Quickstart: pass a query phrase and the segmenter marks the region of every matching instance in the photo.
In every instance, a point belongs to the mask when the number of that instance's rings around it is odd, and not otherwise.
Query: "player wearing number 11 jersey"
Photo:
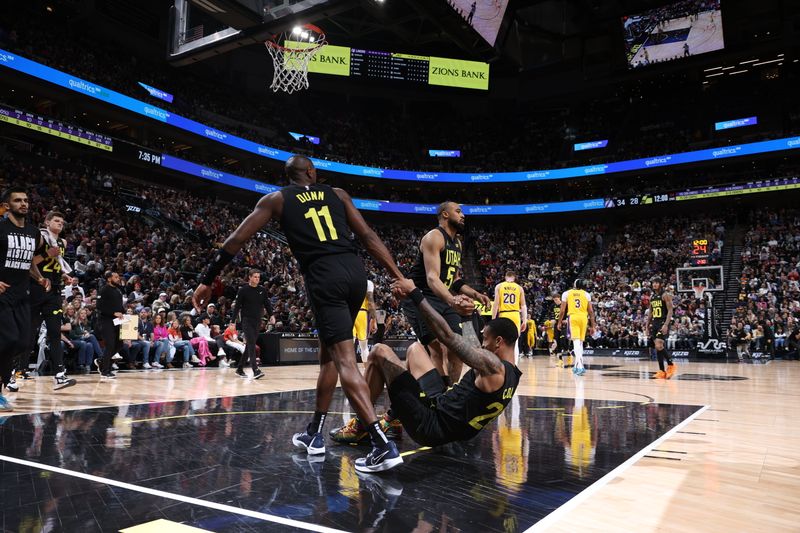
[[[306,292],[313,311],[320,342],[320,372],[317,384],[316,412],[304,432],[295,434],[292,441],[295,446],[305,449],[309,455],[325,454],[323,427],[338,377],[351,405],[365,424],[373,446],[369,456],[356,460],[356,470],[367,472],[387,470],[403,462],[394,443],[387,440],[378,422],[366,383],[357,366],[352,338],[354,323],[367,289],[367,275],[350,239],[351,230],[359,238],[367,251],[388,270],[394,280],[404,279],[386,246],[364,220],[345,191],[317,183],[316,170],[311,160],[303,156],[292,156],[286,163],[285,171],[291,185],[261,198],[254,210],[228,238],[214,261],[207,270],[193,297],[195,308],[202,308],[211,294],[210,285],[216,277],[241,249],[244,243],[272,219],[279,220],[305,280]]]

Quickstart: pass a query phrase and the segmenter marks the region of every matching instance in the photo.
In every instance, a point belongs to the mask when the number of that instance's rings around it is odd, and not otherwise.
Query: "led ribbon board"
[[[590,150],[593,149],[604,148],[608,145],[608,140],[600,140],[598,141],[594,141],[574,144],[574,151]]]
[[[747,126],[759,124],[756,116],[719,122],[715,123],[715,130],[717,131]]]
[[[480,183],[525,182],[573,178],[667,167],[676,165],[796,149],[800,148],[800,136],[791,137],[722,147],[587,166],[548,170],[534,170],[517,172],[453,173],[384,169],[341,163],[318,159],[311,159],[319,169],[338,173],[388,179],[427,182]],[[292,153],[253,142],[170,112],[0,49],[0,65],[38,78],[85,95],[215,141],[225,145],[275,160],[286,161]]]
[[[428,152],[430,157],[439,157],[458,158],[462,156],[460,150],[441,150],[429,149]]]
[[[0,106],[0,121],[31,130],[106,151],[113,151],[113,140],[109,137],[51,119],[46,118],[27,112],[11,108]]]
[[[151,96],[165,101],[169,103],[173,103],[173,95],[161,90],[140,82],[137,83],[146,90]]]

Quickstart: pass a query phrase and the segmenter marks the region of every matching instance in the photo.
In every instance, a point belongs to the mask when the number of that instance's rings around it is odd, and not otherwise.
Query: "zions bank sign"
[[[316,52],[309,61],[308,70],[312,73],[374,79],[395,80],[443,86],[482,90],[488,90],[489,82],[489,63],[455,59],[367,50],[330,45],[326,45]],[[314,46],[309,43],[287,41],[283,44],[288,48],[302,49]],[[285,68],[290,69],[294,60],[290,54],[284,54]]]

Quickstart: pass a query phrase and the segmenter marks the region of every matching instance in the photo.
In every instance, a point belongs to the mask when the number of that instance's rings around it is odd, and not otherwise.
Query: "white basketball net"
[[[312,58],[321,48],[327,44],[322,34],[320,39],[313,43],[293,43],[293,45],[301,45],[297,48],[290,48],[277,45],[269,41],[265,44],[273,60],[274,66],[273,80],[270,88],[275,92],[280,90],[290,94],[296,91],[307,89],[309,85],[307,76],[309,63]]]
[[[706,290],[706,286],[693,286],[693,291],[695,295],[696,299],[701,300],[703,299],[704,294]]]

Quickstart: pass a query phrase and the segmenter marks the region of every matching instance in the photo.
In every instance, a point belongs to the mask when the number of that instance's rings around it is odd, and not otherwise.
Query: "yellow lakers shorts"
[[[355,321],[353,329],[353,336],[357,339],[362,341],[367,339],[367,311],[363,310],[360,310]]]
[[[584,341],[586,336],[587,330],[588,317],[583,315],[569,315],[570,339],[573,340],[579,340]]]
[[[520,311],[499,311],[498,314],[498,318],[507,318],[511,320],[516,326],[519,335],[520,329]]]

